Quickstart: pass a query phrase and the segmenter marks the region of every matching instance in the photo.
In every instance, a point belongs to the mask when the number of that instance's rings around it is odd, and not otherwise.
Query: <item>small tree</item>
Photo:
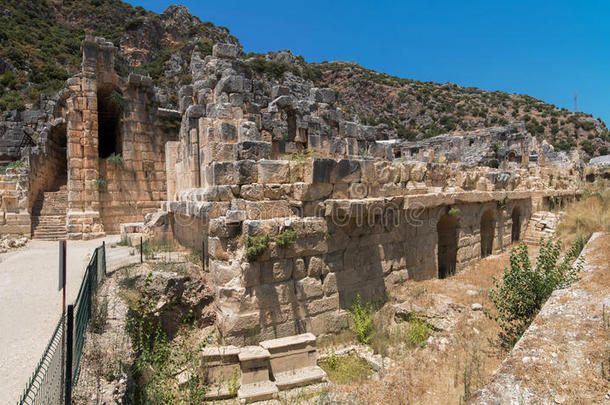
[[[575,281],[582,267],[582,258],[572,265],[584,245],[583,240],[578,240],[568,251],[561,262],[558,262],[561,251],[561,241],[550,239],[542,242],[539,254],[537,258],[535,268],[531,265],[527,246],[523,243],[511,250],[510,267],[505,269],[501,281],[492,276],[493,286],[489,293],[490,300],[494,304],[496,311],[495,316],[486,310],[486,314],[498,323],[502,329],[500,337],[505,348],[510,348],[515,344],[533,320],[545,302],[556,288]]]

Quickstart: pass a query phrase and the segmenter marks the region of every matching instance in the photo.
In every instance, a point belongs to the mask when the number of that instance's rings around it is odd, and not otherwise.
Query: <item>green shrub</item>
[[[409,321],[408,327],[406,331],[406,335],[409,345],[413,347],[424,347],[428,338],[429,338],[433,331],[431,326],[425,321],[419,318],[414,316]]]
[[[455,217],[457,217],[461,215],[461,212],[459,208],[452,207],[452,208],[448,210],[447,215]]]
[[[124,160],[121,154],[114,152],[111,155],[106,158],[106,161],[110,164],[118,168],[118,167],[122,167],[124,164]]]
[[[102,176],[100,176],[95,180],[96,188],[97,188],[99,192],[103,192],[107,191],[107,183],[106,179]]]
[[[6,71],[0,78],[0,82],[3,86],[8,87],[12,89],[14,89],[17,81],[15,73],[12,71]]]
[[[349,315],[353,325],[353,329],[359,341],[366,344],[369,344],[371,340],[373,332],[373,320],[374,310],[372,305],[369,301],[363,305],[361,302],[360,295],[358,294],[354,303],[348,310]]]
[[[247,236],[246,246],[247,244],[246,255],[248,261],[254,261],[258,259],[267,249],[269,245],[270,241],[270,236],[266,234],[259,236]]]
[[[0,111],[7,111],[12,110],[25,111],[25,104],[23,98],[19,93],[15,92],[10,92],[5,94],[0,97]]]
[[[496,314],[492,315],[489,311],[485,311],[488,316],[497,322],[502,329],[500,336],[503,346],[509,348],[515,344],[533,320],[544,303],[556,288],[575,281],[582,267],[582,259],[573,264],[584,244],[583,240],[577,241],[566,253],[562,261],[558,261],[561,250],[561,242],[550,239],[542,242],[535,268],[531,265],[527,245],[520,243],[518,247],[511,249],[510,267],[505,269],[501,281],[492,276],[493,286],[489,293],[489,297],[495,308]]]
[[[502,210],[506,209],[506,207],[509,201],[509,197],[508,196],[504,196],[497,201],[497,205],[498,209]]]
[[[135,303],[129,307],[126,329],[130,335],[135,356],[134,367],[136,385],[134,395],[135,403],[173,404],[184,403],[203,403],[207,387],[204,378],[200,375],[203,365],[201,355],[208,339],[192,339],[192,330],[187,323],[189,316],[184,319],[184,324],[180,336],[171,340],[164,331],[156,312],[157,302],[152,293],[152,273],[149,273]],[[178,384],[180,375],[187,376],[186,382]]]
[[[298,237],[298,233],[296,230],[290,229],[286,229],[277,237],[273,240],[276,242],[277,246],[281,248],[285,248],[295,243]]]
[[[10,163],[9,162],[8,168],[12,168],[10,169],[17,168],[23,168],[25,165],[24,161],[20,160],[17,160]]]
[[[110,95],[108,99],[109,106],[116,112],[119,113],[123,113],[127,107],[127,101],[123,96],[122,94],[116,91],[113,91]]]

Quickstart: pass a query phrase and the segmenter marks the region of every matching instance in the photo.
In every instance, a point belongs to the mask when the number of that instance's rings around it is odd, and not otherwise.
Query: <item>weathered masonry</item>
[[[337,331],[347,326],[347,309],[359,295],[365,301],[382,300],[393,286],[404,280],[451,276],[483,257],[500,252],[523,237],[531,214],[543,207],[549,196],[560,196],[567,200],[577,197],[582,179],[574,169],[543,166],[528,158],[536,154],[532,144],[518,126],[497,130],[492,140],[505,139],[508,151],[499,168],[431,159],[438,151],[410,156],[402,145],[375,142],[375,128],[344,120],[342,112],[334,106],[335,96],[333,90],[312,88],[310,83],[294,80],[291,88],[277,85],[267,90],[242,60],[236,58],[240,49],[231,45],[215,46],[213,55],[202,60],[193,54],[192,67],[193,85],[182,89],[183,116],[179,138],[166,146],[167,184],[167,220],[149,224],[154,234],[172,237],[193,248],[206,247],[206,262],[215,282],[218,326],[229,343],[240,344],[309,332],[317,335]],[[475,145],[482,157],[491,152],[491,146]],[[520,158],[509,158],[509,151],[518,149]]]
[[[66,81],[66,87],[54,100],[48,100],[44,108],[47,125],[38,133],[38,143],[33,141],[21,150],[25,168],[9,169],[4,177],[8,189],[3,193],[5,218],[19,223],[20,227],[0,227],[2,233],[31,235],[44,239],[89,239],[109,233],[118,233],[120,223],[140,220],[144,214],[157,211],[166,197],[165,142],[176,139],[180,117],[177,111],[157,109],[153,84],[150,78],[134,75],[124,78],[118,76],[114,69],[115,46],[103,39],[87,37],[83,43],[82,73]]]

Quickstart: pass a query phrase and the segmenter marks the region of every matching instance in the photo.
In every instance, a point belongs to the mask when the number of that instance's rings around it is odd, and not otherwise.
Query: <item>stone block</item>
[[[236,180],[237,176],[235,165],[233,162],[214,162],[209,165],[206,169],[206,179],[209,185],[224,185],[237,184]]]
[[[231,386],[232,380],[237,378],[238,382],[241,378],[241,372],[239,360],[239,349],[234,346],[207,346],[202,350],[201,357],[203,373],[206,383],[210,385],[206,393],[205,400],[218,400],[230,398],[236,395]]]
[[[264,199],[263,184],[248,184],[242,186],[240,190],[240,196],[247,200],[255,201],[259,201]]]
[[[301,201],[315,201],[329,197],[333,191],[333,185],[329,183],[314,184],[300,183],[295,183],[293,186],[294,199]]]
[[[311,277],[319,277],[320,275],[328,273],[324,260],[320,257],[313,256],[309,258],[308,263],[308,275]]]
[[[237,129],[233,123],[224,121],[221,121],[217,126],[216,133],[220,141],[225,142],[236,142],[238,139],[237,133]]]
[[[329,88],[310,88],[310,100],[314,102],[331,104],[336,101],[336,93],[333,89]]]
[[[262,160],[258,162],[258,181],[263,184],[276,183],[286,183],[290,182],[290,168],[289,161],[275,160]]]
[[[312,300],[306,303],[306,308],[308,315],[313,316],[326,312],[335,311],[339,309],[340,302],[338,293],[327,297]]]
[[[258,170],[257,163],[252,160],[240,160],[235,163],[236,169],[236,175],[237,184],[246,184],[257,183],[258,179]]]
[[[322,284],[320,280],[312,277],[308,277],[303,279],[297,280],[295,282],[296,297],[300,300],[307,300],[323,296]]]
[[[306,268],[304,259],[300,258],[296,258],[298,259],[294,259],[293,276],[294,279],[298,279],[305,278],[307,275],[307,268]]]
[[[280,259],[262,264],[261,269],[261,278],[263,283],[276,283],[285,281],[289,280],[292,276],[293,270],[293,261],[290,259]]]
[[[323,284],[323,291],[326,296],[330,296],[338,291],[336,274],[334,272],[330,272],[324,277]]]
[[[271,156],[271,142],[245,141],[246,142],[241,142],[236,146],[239,159],[247,159],[254,160],[269,159]]]
[[[331,174],[335,168],[337,163],[334,159],[314,159],[311,163],[311,165],[306,166],[304,169],[304,180],[306,183],[323,184],[331,183]]]
[[[249,121],[242,121],[239,126],[239,141],[243,142],[248,141],[261,141],[261,135],[259,131],[255,122]]]
[[[361,175],[360,170],[360,165],[359,161],[344,159],[340,159],[334,166],[331,171],[330,176],[330,183],[349,183],[360,182]]]

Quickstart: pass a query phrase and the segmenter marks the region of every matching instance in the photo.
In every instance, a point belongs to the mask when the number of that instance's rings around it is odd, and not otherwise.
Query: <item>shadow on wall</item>
[[[496,221],[496,217],[495,210],[489,209],[483,213],[481,217],[480,226],[481,250],[481,258],[487,257],[493,253],[494,240],[495,236]]]

